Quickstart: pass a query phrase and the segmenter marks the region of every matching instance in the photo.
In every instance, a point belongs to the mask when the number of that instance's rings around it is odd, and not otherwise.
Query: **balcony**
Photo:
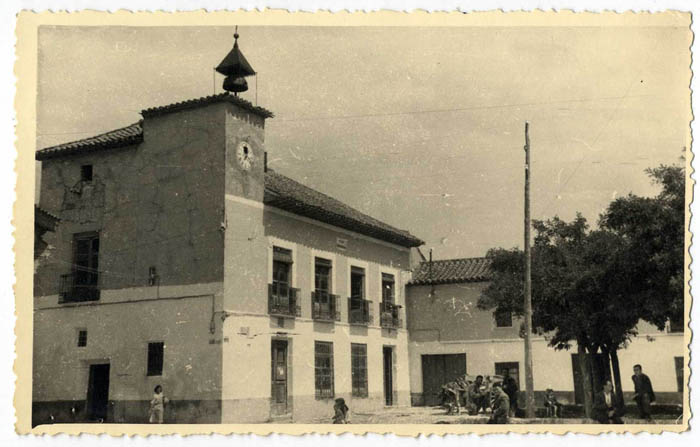
[[[336,321],[340,321],[339,297],[324,291],[311,291],[312,318],[315,320],[331,322]]]
[[[348,298],[348,307],[349,323],[355,325],[370,325],[373,319],[372,312],[372,301],[355,298]]]
[[[94,301],[99,300],[100,296],[99,281],[99,272],[83,271],[79,270],[69,274],[60,275],[59,303],[68,303]]]
[[[402,322],[400,316],[400,306],[394,304],[389,302],[381,302],[380,305],[380,324],[382,328],[396,329],[401,328]]]
[[[268,284],[268,313],[273,316],[290,317],[296,317],[301,316],[301,309],[298,302],[299,289],[285,287],[284,289],[280,288],[277,291],[273,284]]]

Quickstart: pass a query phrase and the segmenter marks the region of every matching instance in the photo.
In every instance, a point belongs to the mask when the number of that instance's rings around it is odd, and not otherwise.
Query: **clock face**
[[[242,169],[247,171],[252,167],[254,160],[253,152],[252,148],[248,142],[242,141],[237,148],[237,152],[236,156],[239,164]]]

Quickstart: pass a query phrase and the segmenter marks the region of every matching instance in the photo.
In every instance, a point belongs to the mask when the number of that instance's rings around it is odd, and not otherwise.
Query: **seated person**
[[[561,404],[559,404],[555,395],[552,389],[548,388],[545,395],[544,400],[544,405],[547,413],[547,417],[555,417],[553,418],[561,417]]]
[[[349,409],[345,403],[344,398],[335,399],[334,411],[335,413],[333,419],[333,424],[348,424],[348,417]]]
[[[593,417],[599,424],[623,424],[618,409],[619,407],[617,398],[613,392],[612,382],[610,380],[606,380],[601,391],[597,393],[594,400]]]
[[[470,413],[477,414],[483,409],[485,414],[487,408],[490,408],[490,397],[486,386],[483,380],[483,376],[479,375],[469,389],[469,398],[472,405]]]

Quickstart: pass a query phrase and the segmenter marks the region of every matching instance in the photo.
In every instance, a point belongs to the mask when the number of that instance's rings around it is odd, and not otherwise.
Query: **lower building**
[[[437,405],[440,387],[460,375],[513,375],[521,390],[520,405],[524,406],[524,343],[520,335],[521,322],[508,313],[502,314],[477,309],[478,298],[489,281],[489,263],[484,257],[423,262],[415,272],[406,292],[409,339],[408,343],[412,404],[417,405]],[[627,401],[631,401],[634,388],[631,378],[634,364],[642,364],[643,370],[651,379],[659,403],[682,403],[684,339],[683,332],[661,331],[641,321],[638,328],[639,334],[626,349],[618,351],[623,391]],[[577,345],[568,350],[557,351],[550,347],[545,337],[535,337],[532,342],[533,374],[536,405],[542,406],[544,392],[549,388],[553,389],[562,403],[576,404],[583,403],[583,387],[578,365]],[[609,378],[609,368],[596,368]]]

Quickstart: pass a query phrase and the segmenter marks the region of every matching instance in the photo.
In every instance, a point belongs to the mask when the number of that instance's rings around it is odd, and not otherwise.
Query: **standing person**
[[[510,417],[514,417],[518,406],[518,396],[519,388],[516,379],[512,376],[513,372],[509,372],[504,380],[503,385],[503,391],[509,396],[510,408]]]
[[[348,415],[349,409],[345,403],[344,398],[335,399],[334,411],[333,424],[348,424]]]
[[[596,395],[594,402],[593,413],[594,419],[601,424],[623,424],[623,422],[620,418],[618,411],[619,406],[616,397],[612,391],[613,388],[612,383],[609,379],[604,382],[602,391]]]
[[[150,408],[149,423],[163,423],[164,407],[169,401],[163,394],[163,389],[161,385],[157,385],[154,389],[154,393],[153,398],[150,402]]]
[[[637,404],[641,419],[652,420],[651,415],[651,402],[655,402],[655,397],[650,378],[642,372],[642,366],[638,364],[633,367],[634,374],[632,378],[634,385],[634,392],[635,390],[634,399]]]
[[[502,384],[497,382],[492,385],[492,393],[494,397],[491,416],[487,424],[506,424],[508,423],[510,408],[510,397],[502,390]]]

